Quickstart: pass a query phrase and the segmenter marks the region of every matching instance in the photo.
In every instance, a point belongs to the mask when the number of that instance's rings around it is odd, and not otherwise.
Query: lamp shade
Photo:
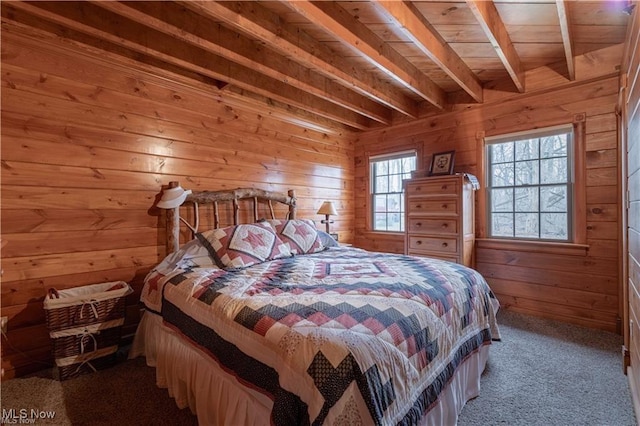
[[[163,194],[160,200],[157,204],[157,207],[165,209],[169,209],[179,207],[186,199],[187,195],[191,194],[192,190],[185,190],[180,186],[170,188],[163,191]]]
[[[317,214],[326,215],[337,215],[337,212],[332,202],[330,201],[324,201],[323,203],[317,212]]]

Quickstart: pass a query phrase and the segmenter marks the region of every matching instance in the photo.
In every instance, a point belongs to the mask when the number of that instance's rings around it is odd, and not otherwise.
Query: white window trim
[[[420,159],[418,149],[407,149],[409,150],[397,151],[392,153],[372,155],[368,156],[368,169],[369,179],[368,186],[369,190],[367,195],[368,199],[368,214],[370,222],[369,232],[385,234],[404,234],[405,230],[398,231],[394,230],[379,230],[375,229],[375,217],[374,206],[375,204],[373,200],[375,193],[373,189],[375,186],[373,169],[376,162],[393,160],[410,156],[415,156],[415,164],[416,170],[418,170]]]

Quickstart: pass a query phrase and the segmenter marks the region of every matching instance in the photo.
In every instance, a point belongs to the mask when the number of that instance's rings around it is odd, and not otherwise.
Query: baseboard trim
[[[627,374],[628,378],[635,415],[637,424],[640,425],[640,395],[638,392],[640,389],[637,388],[636,383],[634,379],[634,376],[637,372],[632,369],[634,368],[630,366],[627,370]]]

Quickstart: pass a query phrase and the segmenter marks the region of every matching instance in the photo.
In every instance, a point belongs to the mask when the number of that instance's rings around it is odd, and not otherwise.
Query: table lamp
[[[329,201],[324,201],[316,214],[325,215],[325,219],[320,221],[326,225],[326,232],[330,234],[330,223],[334,223],[330,218],[331,215],[337,215],[337,212],[333,204],[333,202]]]

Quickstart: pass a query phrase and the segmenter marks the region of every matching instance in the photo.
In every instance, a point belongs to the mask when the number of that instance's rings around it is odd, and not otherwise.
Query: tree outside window
[[[573,131],[570,126],[559,129],[544,130],[516,137],[502,137],[492,140],[487,140],[488,201],[488,227],[490,236],[502,238],[566,241],[571,240],[572,174]]]

